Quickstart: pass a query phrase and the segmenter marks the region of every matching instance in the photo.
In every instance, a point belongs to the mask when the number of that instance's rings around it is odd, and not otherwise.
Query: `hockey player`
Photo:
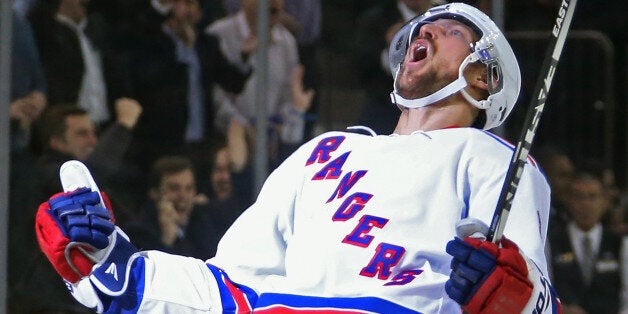
[[[138,252],[119,228],[115,227],[110,205],[100,195],[86,168],[72,162],[60,170],[65,193],[57,194],[39,207],[36,221],[39,244],[78,301],[101,312],[200,313],[317,313],[461,313],[559,313],[560,305],[544,275],[547,266],[543,250],[546,238],[549,202],[549,185],[531,158],[525,166],[502,241],[497,245],[482,239],[493,213],[512,152],[511,146],[485,130],[500,126],[515,105],[521,84],[517,60],[502,33],[486,15],[471,6],[457,3],[436,7],[410,21],[398,32],[390,46],[390,66],[395,79],[392,101],[402,110],[394,135],[367,135],[345,132],[326,132],[303,145],[268,177],[255,203],[238,218],[221,240],[216,256],[206,261],[154,251]]]

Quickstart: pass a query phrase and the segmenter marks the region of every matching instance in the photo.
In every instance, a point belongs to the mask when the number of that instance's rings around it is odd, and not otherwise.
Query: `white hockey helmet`
[[[403,26],[396,34],[391,42],[389,49],[389,65],[395,81],[391,99],[394,104],[409,108],[416,108],[426,106],[459,92],[473,105],[485,111],[486,120],[482,128],[489,129],[499,126],[509,115],[517,100],[520,90],[521,75],[517,60],[508,42],[503,34],[491,19],[478,9],[462,3],[451,3],[432,8],[422,15],[415,17]],[[398,94],[396,80],[410,44],[419,33],[420,27],[438,19],[451,19],[459,21],[473,29],[481,37],[478,41],[472,44],[470,54],[464,59],[459,68],[459,75],[457,79],[433,94],[417,99],[405,99]],[[489,96],[484,100],[476,101],[463,89],[468,85],[462,74],[467,64],[480,61],[487,66],[487,80]]]

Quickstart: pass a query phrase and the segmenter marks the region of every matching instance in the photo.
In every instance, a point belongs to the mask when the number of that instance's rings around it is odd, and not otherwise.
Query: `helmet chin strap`
[[[473,52],[463,60],[459,68],[459,73],[458,78],[441,89],[432,94],[421,98],[413,99],[406,99],[399,95],[397,91],[397,80],[400,73],[401,63],[397,68],[395,75],[394,86],[394,91],[390,93],[392,103],[409,109],[425,107],[452,95],[462,90],[462,95],[474,105],[479,108],[484,109],[485,101],[481,101],[479,102],[471,97],[464,89],[468,85],[463,75],[464,70],[468,64],[479,60],[478,52]]]

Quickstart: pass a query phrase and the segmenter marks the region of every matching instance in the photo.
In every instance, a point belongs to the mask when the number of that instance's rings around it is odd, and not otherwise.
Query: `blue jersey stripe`
[[[500,143],[509,148],[512,150],[514,150],[514,145],[510,143],[504,139],[495,134],[485,130],[483,130],[484,133],[490,136],[496,140]]]
[[[258,297],[254,290],[248,287],[234,282],[230,280],[228,276],[224,271],[217,267],[210,264],[206,264],[208,268],[215,278],[218,285],[220,296],[223,309],[223,313],[234,313],[239,309],[235,301],[236,296],[234,296],[228,287],[225,281],[227,281],[237,288],[241,292],[243,297],[247,299],[249,304],[253,307],[256,303]]]
[[[329,297],[320,297],[296,295],[273,293],[263,293],[260,297],[255,307],[257,309],[271,308],[274,306],[280,305],[291,308],[316,309],[318,308],[323,309],[353,310],[375,313],[421,314],[419,312],[411,310],[389,301],[374,297],[359,297],[353,298]]]

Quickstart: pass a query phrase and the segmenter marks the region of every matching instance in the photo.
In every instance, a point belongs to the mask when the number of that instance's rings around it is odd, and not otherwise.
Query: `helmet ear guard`
[[[452,3],[432,8],[422,15],[416,17],[404,25],[394,36],[389,48],[389,65],[395,81],[391,99],[394,104],[410,108],[414,108],[426,106],[459,92],[473,105],[483,110],[486,116],[486,121],[481,128],[490,129],[499,126],[508,116],[515,104],[519,94],[521,77],[518,63],[513,51],[503,34],[490,18],[474,7],[460,3]],[[481,38],[472,45],[470,54],[460,65],[458,79],[436,92],[423,98],[407,100],[402,97],[396,91],[396,80],[410,44],[422,26],[438,19],[453,19],[467,25]],[[468,85],[462,74],[467,65],[474,62],[482,62],[486,67],[486,80],[489,96],[483,100],[475,100],[463,89]]]

